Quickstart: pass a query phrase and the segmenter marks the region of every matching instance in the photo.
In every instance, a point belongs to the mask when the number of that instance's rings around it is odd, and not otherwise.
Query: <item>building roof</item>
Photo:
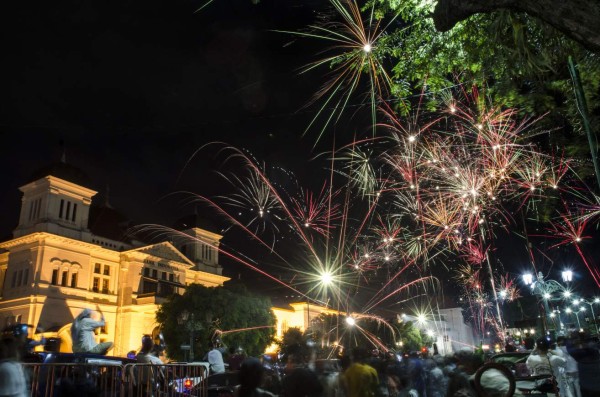
[[[102,204],[96,204],[93,201],[90,207],[88,227],[93,234],[98,236],[107,238],[118,241],[127,242],[131,242],[131,235],[129,234],[129,230],[133,225],[132,221],[120,212],[112,207]]]
[[[193,228],[198,228],[217,234],[221,234],[224,228],[216,221],[212,219],[209,219],[196,213],[182,217],[174,223],[173,228],[177,230],[185,230]]]
[[[49,176],[53,176],[85,187],[89,187],[92,185],[89,177],[83,170],[70,164],[61,161],[44,167],[33,173],[31,177],[27,181],[27,183]]]

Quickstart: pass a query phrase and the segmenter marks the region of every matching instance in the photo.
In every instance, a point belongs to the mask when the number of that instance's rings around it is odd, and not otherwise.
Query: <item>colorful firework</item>
[[[519,294],[514,281],[506,276],[497,278],[493,275],[490,256],[495,255],[498,235],[509,236],[520,220],[533,216],[538,205],[547,199],[582,194],[568,186],[575,179],[569,171],[568,160],[544,154],[524,138],[533,120],[518,121],[516,111],[495,108],[475,90],[476,100],[451,99],[452,109],[412,117],[406,122],[387,109],[382,113],[391,120],[384,125],[390,136],[355,140],[317,159],[325,159],[324,171],[311,173],[312,185],[317,187],[317,193],[297,182],[290,171],[282,173],[293,179],[290,183],[274,183],[265,172],[266,167],[243,151],[230,147],[223,147],[229,161],[240,162],[241,172],[222,176],[234,187],[234,193],[210,199],[195,197],[208,204],[237,228],[248,234],[268,252],[255,260],[224,244],[220,249],[223,254],[293,290],[312,302],[336,302],[338,312],[366,315],[381,308],[395,308],[423,295],[430,297],[443,291],[436,275],[456,272],[455,284],[463,289],[463,298],[478,334],[493,330],[498,336],[504,332],[498,304],[517,298]],[[582,241],[587,218],[562,215],[552,223],[552,234],[562,240],[556,246]],[[287,283],[272,275],[274,269],[292,274]],[[600,277],[592,265],[585,261],[592,275]],[[286,236],[285,245],[280,247],[282,234]],[[271,241],[265,234],[278,236]],[[239,212],[251,214],[245,218]],[[495,269],[499,275],[505,270]]]

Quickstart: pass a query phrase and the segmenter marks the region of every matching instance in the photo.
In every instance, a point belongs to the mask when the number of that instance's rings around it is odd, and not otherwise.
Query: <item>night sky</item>
[[[178,216],[190,211],[177,200],[160,200],[168,194],[181,189],[209,195],[217,190],[212,172],[221,166],[206,149],[184,167],[195,151],[205,143],[218,140],[249,149],[260,159],[288,167],[307,162],[315,137],[300,138],[316,108],[304,108],[322,82],[319,74],[299,76],[298,68],[313,60],[314,44],[272,30],[298,30],[315,18],[316,1],[263,1],[255,5],[249,0],[238,1],[218,0],[196,13],[203,1],[150,1],[141,2],[95,2],[89,1],[31,5],[13,4],[3,20],[3,102],[0,108],[0,134],[2,141],[0,176],[4,192],[0,197],[0,207],[5,211],[0,223],[0,236],[8,236],[17,223],[20,195],[17,188],[25,183],[35,171],[59,160],[64,151],[68,163],[80,168],[87,173],[103,201],[108,186],[110,203],[135,221],[169,224]]]
[[[256,4],[249,0],[217,0],[197,12],[206,1],[69,1],[56,4],[12,4],[2,19],[4,63],[2,105],[0,109],[0,134],[2,141],[0,182],[5,190],[0,197],[0,238],[7,241],[18,221],[21,194],[17,188],[28,182],[36,171],[59,161],[64,153],[67,163],[81,169],[90,177],[91,187],[99,192],[93,200],[102,203],[106,202],[137,224],[153,223],[170,226],[178,219],[194,212],[196,208],[185,204],[187,196],[172,193],[184,190],[211,197],[229,189],[216,172],[230,170],[223,156],[217,156],[217,146],[194,153],[208,142],[220,141],[245,149],[271,166],[289,169],[306,185],[320,187],[327,176],[320,163],[311,168],[306,166],[313,155],[331,149],[332,132],[314,148],[318,130],[302,135],[319,108],[310,105],[313,95],[327,79],[327,69],[304,74],[300,73],[301,68],[316,59],[325,44],[278,31],[298,31],[330,12],[326,2],[317,0],[264,0]],[[355,113],[338,124],[338,142],[349,142],[359,128]],[[234,277],[245,270],[221,257],[226,275]],[[205,207],[197,209],[201,216],[214,219],[214,213]],[[240,249],[252,255],[255,243],[242,243]],[[223,241],[230,242],[241,237],[230,233]]]

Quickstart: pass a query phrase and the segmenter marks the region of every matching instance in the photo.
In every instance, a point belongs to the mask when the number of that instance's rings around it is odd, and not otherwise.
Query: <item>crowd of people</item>
[[[317,359],[313,344],[308,347],[296,346],[289,349],[281,362],[272,362],[265,356],[258,358],[246,357],[242,348],[232,348],[227,351],[218,338],[210,342],[205,359],[209,364],[210,374],[218,374],[227,371],[237,371],[239,383],[235,391],[235,397],[463,397],[485,395],[492,397],[520,394],[518,388],[514,390],[513,374],[519,376],[515,368],[491,367],[482,373],[485,360],[482,350],[464,349],[447,356],[425,352],[415,352],[401,354],[357,347],[348,352],[333,359]],[[558,337],[555,345],[547,338],[538,338],[525,363],[535,390],[564,397],[582,397],[579,381],[578,363],[569,353],[565,337]],[[28,395],[26,373],[18,360],[32,347],[31,341],[20,327],[11,335],[4,335],[0,341],[0,396],[12,396],[19,397]],[[93,329],[102,325],[103,319],[92,320],[90,311],[85,310],[75,320],[73,326],[73,351],[93,353],[111,348],[112,344],[96,344],[93,338]],[[150,364],[160,368],[163,364],[159,356],[164,349],[164,340],[157,344],[151,336],[144,335],[140,351],[135,356],[137,363]],[[149,385],[156,382],[148,382],[138,379],[140,383]]]
[[[243,385],[249,375],[243,372],[251,367],[256,371],[257,359],[243,361],[240,371],[240,396],[266,395],[264,389],[271,393],[285,397],[474,397],[482,395],[493,397],[499,396],[520,395],[522,391],[514,385],[511,390],[511,377],[515,375],[513,371],[500,365],[486,365],[483,372],[486,357],[475,349],[465,349],[448,356],[430,355],[419,351],[400,356],[392,352],[385,354],[378,351],[370,352],[362,348],[356,348],[338,360],[313,360],[305,355],[291,353],[279,372],[268,364],[261,367],[269,369],[267,376],[261,375],[262,383],[253,378],[253,384]],[[579,384],[577,361],[567,352],[565,337],[559,337],[555,346],[547,337],[538,339],[525,364],[532,381],[523,386],[523,393],[529,392],[567,397],[582,397]],[[249,394],[249,388],[257,389],[256,394]],[[482,373],[476,377],[478,370]]]

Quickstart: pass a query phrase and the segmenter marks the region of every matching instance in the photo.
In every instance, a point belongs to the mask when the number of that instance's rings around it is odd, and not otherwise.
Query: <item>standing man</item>
[[[558,355],[566,360],[566,365],[565,370],[559,381],[561,395],[568,397],[582,397],[579,381],[578,363],[569,353],[565,344],[566,340],[564,336],[559,336],[557,339],[557,347],[556,351]]]
[[[566,364],[566,360],[558,355],[553,354],[549,351],[550,345],[549,340],[544,337],[537,340],[535,349],[526,360],[526,365],[533,376],[546,375],[550,377],[536,382],[536,389],[546,393],[557,393],[555,381],[560,379],[560,372],[563,371]],[[561,394],[565,392],[562,390]]]
[[[353,350],[352,359],[353,357],[353,363],[342,375],[343,384],[347,397],[375,397],[378,388],[379,382],[377,371],[372,367],[366,363],[368,355],[366,349],[358,347]]]
[[[113,342],[96,343],[95,339],[94,330],[105,325],[104,315],[100,311],[99,313],[101,317],[100,321],[92,319],[92,310],[86,307],[74,320],[72,324],[71,333],[73,345],[72,348],[74,353],[93,353],[105,355],[113,346]]]
[[[225,368],[224,361],[221,350],[219,349],[221,340],[217,338],[211,342],[212,348],[207,354],[207,359],[210,365],[210,370],[212,374],[221,373],[225,372]]]

